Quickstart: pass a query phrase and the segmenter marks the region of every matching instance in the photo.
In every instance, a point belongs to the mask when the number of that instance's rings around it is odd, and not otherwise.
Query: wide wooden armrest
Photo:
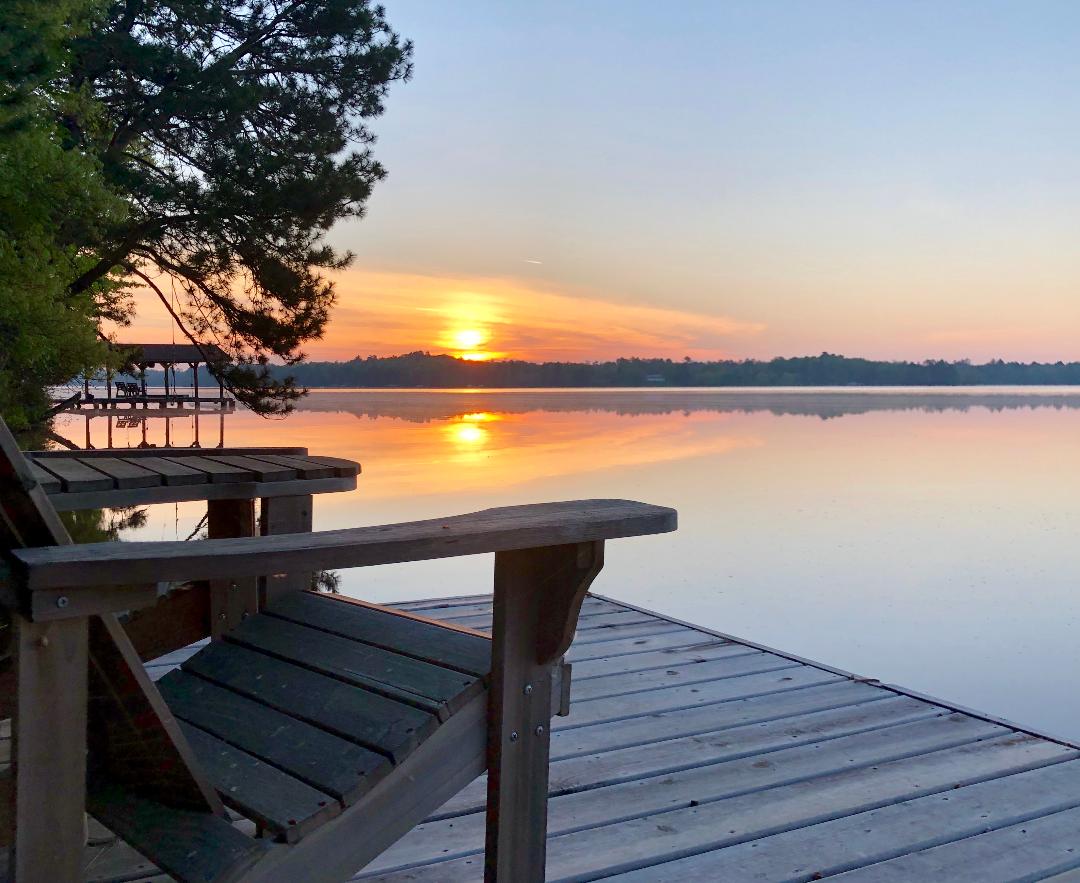
[[[16,584],[30,591],[100,586],[121,583],[126,585],[270,575],[284,572],[356,567],[591,542],[675,531],[678,517],[674,509],[625,500],[587,500],[495,508],[446,518],[321,532],[187,542],[116,542],[13,549],[12,575]]]

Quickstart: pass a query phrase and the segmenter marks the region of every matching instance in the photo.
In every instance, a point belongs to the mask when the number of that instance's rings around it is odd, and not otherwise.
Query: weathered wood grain
[[[265,482],[285,481],[299,478],[298,471],[294,468],[284,466],[253,457],[240,455],[226,455],[208,452],[205,459],[229,466],[246,473],[256,481]]]
[[[305,457],[282,455],[267,454],[258,455],[255,459],[279,466],[284,466],[296,471],[300,478],[307,479],[314,479],[335,477],[340,474],[340,470],[328,465],[322,464]]]
[[[270,482],[238,481],[234,482],[222,481],[210,483],[208,475],[204,475],[203,483],[188,485],[168,484],[156,487],[104,490],[53,494],[50,499],[57,511],[73,511],[83,509],[157,504],[199,500],[248,499],[348,491],[356,488],[356,477]]]
[[[170,808],[114,787],[95,792],[89,804],[91,811],[111,829],[129,842],[138,843],[140,849],[161,868],[182,879],[206,881],[217,880],[237,880],[266,853],[268,841],[252,839],[219,816]]]
[[[79,461],[72,459],[52,459],[45,461],[38,461],[40,466],[60,480],[65,492],[110,490],[115,486],[112,478]]]
[[[918,880],[947,880],[951,883],[986,883],[988,868],[993,868],[994,880],[1034,880],[1044,876],[1075,868],[1080,864],[1076,846],[1077,832],[1080,828],[1080,809],[1075,808],[1018,824],[1009,827],[853,871],[837,876],[840,881],[879,881],[883,883]]]
[[[591,644],[573,645],[567,653],[567,660],[576,664],[583,661],[601,658],[612,658],[622,655],[638,654],[651,651],[676,648],[685,649],[696,649],[716,645],[717,639],[688,629],[676,629],[653,635],[624,638],[619,640],[602,642]]]
[[[491,670],[491,643],[489,638],[448,629],[436,630],[430,621],[403,615],[374,606],[355,603],[310,592],[287,594],[275,600],[267,609],[267,613],[328,633],[353,639],[476,676],[484,676]]]
[[[130,582],[208,579],[225,572],[237,576],[260,576],[303,569],[354,567],[587,542],[665,532],[676,529],[675,510],[622,500],[594,500],[499,508],[461,516],[392,525],[248,539],[206,540],[195,551],[187,543],[135,542],[93,544],[51,549],[18,550],[15,570],[30,589],[90,586],[106,583],[119,567]]]
[[[746,675],[763,673],[798,667],[798,663],[770,654],[760,653],[755,655],[741,655],[734,658],[682,664],[640,672],[621,673],[597,677],[578,682],[575,686],[574,699],[580,701],[624,695],[673,686],[684,686]]]
[[[829,877],[857,867],[889,860],[1075,807],[1080,793],[1080,761],[1069,761],[978,783],[783,832],[744,843],[702,853],[616,878],[626,881],[680,881],[692,879],[757,879],[803,881]]]
[[[45,492],[50,494],[59,492],[62,488],[62,482],[56,476],[44,469],[36,463],[31,461],[29,465],[30,472],[40,485]]]
[[[258,612],[258,577],[233,575],[228,571],[220,571],[208,580],[210,603],[210,633],[213,638],[219,638],[224,632],[237,626],[246,618]],[[253,537],[256,532],[254,500],[240,499],[210,500],[207,504],[207,532],[211,540],[235,537]]]
[[[226,640],[356,685],[445,718],[458,709],[483,687],[478,678],[356,641],[306,627],[277,617],[255,616],[245,621],[226,635]]]
[[[294,533],[310,533],[312,529],[313,509],[313,499],[310,494],[294,496],[283,496],[264,498],[260,504],[260,532],[262,536]],[[273,600],[284,595],[312,587],[313,575],[310,570],[264,576],[261,580],[260,595],[260,609],[267,607]]]
[[[580,660],[574,663],[574,681],[579,683],[598,677],[647,671],[688,664],[708,662],[714,660],[735,658],[762,652],[734,643],[717,641],[709,645],[687,648],[673,648],[656,651]]]
[[[697,852],[893,803],[909,795],[923,795],[1076,757],[1076,752],[1032,738],[1017,739],[1011,732],[993,738],[988,730],[975,742],[956,741],[940,718],[829,741],[830,752],[815,750],[813,745],[766,754],[764,764],[749,758],[662,777],[666,788],[656,779],[644,779],[550,800],[550,830],[564,832],[548,855],[548,880],[588,879],[655,865]],[[474,879],[464,857],[398,874],[378,875],[381,881],[404,879],[454,881]],[[669,792],[684,794],[678,808],[657,809]],[[975,722],[963,725],[969,737],[981,734]],[[632,801],[635,794],[645,798],[644,803]],[[392,850],[379,860],[393,860]],[[462,818],[452,830],[461,832]],[[796,763],[784,771],[788,758]]]
[[[597,725],[554,731],[552,741],[552,757],[561,758],[711,732],[752,723],[761,724],[797,715],[880,701],[896,695],[873,686],[845,681],[838,681],[780,694],[770,694],[657,713],[646,716],[622,720],[615,726],[602,722]]]
[[[914,699],[896,697],[887,700],[747,725],[622,748],[610,749],[587,755],[553,759],[550,774],[550,794],[556,796],[743,758],[767,756],[770,752],[812,744],[940,715],[940,709]],[[474,812],[483,807],[483,793],[477,782],[454,797],[449,806],[441,809],[439,814]]]
[[[162,483],[161,477],[155,472],[147,469],[142,466],[117,457],[99,457],[91,459],[78,459],[74,461],[85,465],[112,478],[114,487],[125,489],[157,486]],[[49,463],[55,465],[62,461],[53,460]]]
[[[181,670],[174,670],[158,681],[159,688],[177,717],[287,772],[294,777],[348,805],[354,803],[391,769],[391,762],[384,756],[303,721]]]
[[[399,762],[438,726],[438,719],[432,714],[295,665],[229,643],[213,642],[182,665],[183,669],[364,746]]]
[[[612,722],[634,717],[753,696],[784,692],[819,684],[832,683],[842,680],[839,676],[808,666],[797,666],[779,671],[730,678],[698,685],[669,687],[621,696],[574,702],[570,716],[553,721],[553,729],[562,730],[604,722]]]
[[[574,635],[577,618],[588,588],[604,565],[604,547],[602,541],[496,553],[495,564],[491,686],[487,748],[485,882],[512,880],[539,883],[544,880],[553,666],[559,664]]]
[[[162,484],[173,486],[182,486],[204,484],[209,480],[207,474],[199,470],[183,465],[181,461],[175,459],[171,460],[161,456],[146,456],[135,458],[131,458],[125,455],[124,459],[160,476]]]
[[[233,465],[202,455],[184,455],[182,459],[170,453],[167,459],[193,469],[203,472],[211,483],[232,483],[253,482],[257,480],[257,474],[248,468]]]
[[[208,777],[227,805],[266,828],[276,837],[288,842],[294,842],[340,812],[341,807],[336,800],[265,762],[193,726],[181,724],[183,732],[191,745]]]

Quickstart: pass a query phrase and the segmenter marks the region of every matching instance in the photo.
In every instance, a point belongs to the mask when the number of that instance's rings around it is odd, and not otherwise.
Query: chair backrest
[[[148,677],[139,658],[115,615],[83,617],[87,633],[86,677],[88,681],[87,719],[89,780],[102,786],[119,786],[172,807],[223,812],[220,801],[195,764],[194,757],[164,701]],[[72,538],[30,468],[5,422],[0,418],[0,549],[70,544]],[[13,719],[15,777],[19,779],[21,717],[51,702],[54,697],[9,695],[24,688],[13,678],[4,680],[6,694],[0,700]],[[44,626],[31,620],[29,598],[16,598],[6,610],[11,628],[13,655],[25,652],[26,642],[19,639],[20,629],[29,633]],[[21,663],[15,658],[16,671]]]

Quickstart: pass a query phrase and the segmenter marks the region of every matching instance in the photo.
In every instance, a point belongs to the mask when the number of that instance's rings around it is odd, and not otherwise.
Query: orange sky
[[[338,301],[324,339],[305,348],[313,360],[347,360],[359,355],[391,355],[420,350],[471,358],[517,358],[531,360],[600,360],[632,355],[716,359],[740,352],[765,329],[765,324],[691,311],[615,303],[588,292],[563,293],[541,284],[511,279],[444,277],[403,273],[350,270],[337,275]],[[165,311],[152,295],[139,296],[136,326],[119,331],[118,339],[143,342],[171,341],[175,331]]]

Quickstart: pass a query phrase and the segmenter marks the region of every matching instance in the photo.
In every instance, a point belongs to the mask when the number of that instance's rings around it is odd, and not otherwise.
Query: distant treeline
[[[553,362],[537,363],[515,360],[477,362],[420,352],[397,356],[356,358],[342,362],[311,362],[275,370],[278,375],[292,374],[300,385],[311,387],[401,387],[444,388],[467,387],[628,387],[651,386],[712,387],[839,386],[1080,385],[1080,362],[1025,363],[994,360],[983,364],[930,360],[922,362],[880,361],[824,353],[818,356],[756,360],[704,361],[630,358],[594,363]],[[189,372],[177,374],[179,383],[190,383]],[[160,372],[148,372],[150,382],[159,382]]]

